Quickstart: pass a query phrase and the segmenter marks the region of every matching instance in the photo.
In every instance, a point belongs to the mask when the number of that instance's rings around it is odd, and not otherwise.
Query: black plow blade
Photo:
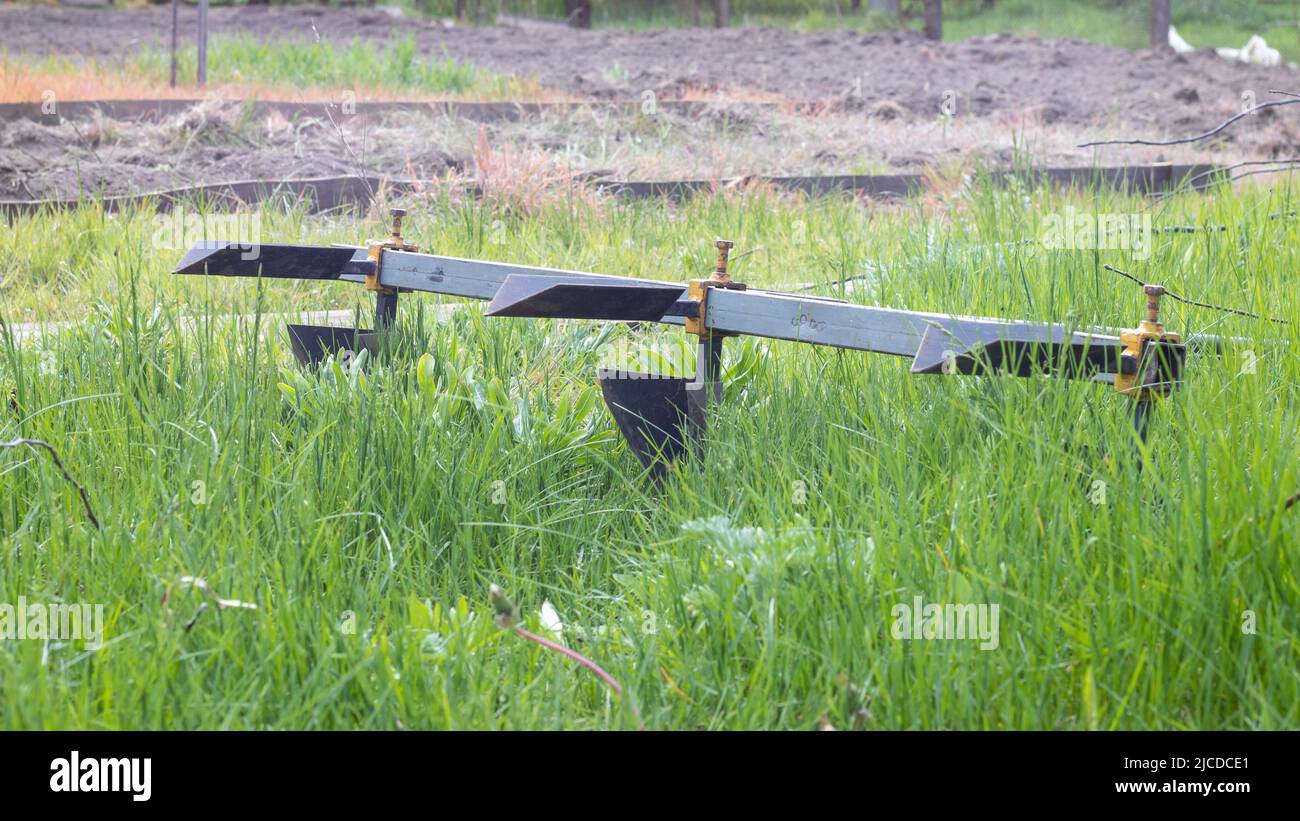
[[[348,274],[364,274],[373,269],[373,262],[365,258],[365,252],[350,248],[264,244],[243,245],[226,241],[205,241],[196,244],[187,252],[173,272],[179,274],[329,280]]]
[[[349,360],[363,349],[369,351],[372,357],[376,352],[377,344],[375,331],[346,327],[287,324],[292,351],[299,364],[305,366],[317,366],[329,356],[334,356]]]
[[[677,461],[687,454],[691,435],[698,432],[703,424],[703,391],[692,389],[693,382],[687,379],[658,377],[642,373],[600,369],[598,377],[604,399],[620,431],[637,457],[656,480],[662,478],[669,464]]]
[[[625,283],[581,277],[568,278],[551,276],[511,275],[503,282],[485,312],[487,316],[583,319],[621,321],[656,321],[669,313],[684,296],[683,287],[643,281],[630,280]]]
[[[1022,377],[1048,372],[1070,377],[1089,378],[1098,373],[1113,373],[1118,370],[1123,347],[1117,338],[1069,332],[1058,326],[1000,323],[954,320],[926,328],[913,363],[912,372],[916,374],[1003,374]]]
[[[1182,381],[1182,374],[1185,366],[1187,351],[1186,345],[1167,341],[1154,341],[1147,344],[1142,362],[1138,364],[1137,369],[1140,374],[1138,381],[1139,386],[1152,389],[1160,393],[1167,393],[1178,383]]]

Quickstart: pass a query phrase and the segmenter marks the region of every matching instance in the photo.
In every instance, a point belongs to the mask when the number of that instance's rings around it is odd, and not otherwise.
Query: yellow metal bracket
[[[382,256],[385,250],[394,250],[406,252],[418,252],[418,246],[406,242],[401,234],[402,222],[406,214],[405,209],[395,208],[389,210],[392,218],[391,234],[386,241],[369,243],[368,256],[375,263],[373,272],[366,276],[365,288],[371,291],[388,294],[396,294],[398,289],[380,284],[379,277],[382,266]]]
[[[717,288],[732,290],[746,290],[746,285],[733,280],[728,272],[729,253],[734,246],[732,241],[719,239],[714,242],[717,250],[717,261],[714,272],[709,278],[693,279],[688,282],[688,298],[700,303],[696,316],[686,318],[685,331],[703,338],[724,335],[719,332],[714,332],[707,328],[708,295],[711,290]]]
[[[1149,385],[1144,382],[1144,376],[1147,370],[1146,358],[1149,354],[1150,343],[1163,343],[1180,344],[1180,335],[1165,330],[1159,319],[1161,297],[1166,293],[1161,285],[1143,285],[1146,298],[1146,317],[1137,328],[1122,331],[1119,338],[1124,347],[1119,370],[1115,377],[1114,386],[1119,393],[1141,401],[1148,401],[1169,394],[1172,385]]]

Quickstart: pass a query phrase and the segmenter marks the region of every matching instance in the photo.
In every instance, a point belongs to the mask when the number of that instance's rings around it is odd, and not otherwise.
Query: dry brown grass
[[[480,128],[472,153],[473,173],[482,201],[503,212],[525,215],[537,214],[549,207],[563,203],[576,203],[598,210],[602,197],[579,178],[568,162],[559,162],[545,152],[508,143],[495,146],[489,141],[486,128]]]
[[[716,103],[721,100],[729,102],[773,104],[795,108],[804,104],[786,95],[748,87],[729,87],[724,90],[703,86],[691,86],[684,87],[676,97],[664,97],[663,100],[678,100],[692,102],[705,102]]]

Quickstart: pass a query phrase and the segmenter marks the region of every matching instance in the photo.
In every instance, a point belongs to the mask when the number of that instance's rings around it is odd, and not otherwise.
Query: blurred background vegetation
[[[1143,48],[1148,42],[1150,0],[943,0],[943,35],[948,41],[1000,33],[1047,38],[1075,38],[1125,48]],[[560,22],[590,4],[590,25],[603,28],[646,29],[715,24],[714,0],[389,0],[273,0],[272,5],[397,6],[420,16],[461,19],[464,23],[485,25],[522,18]],[[1182,37],[1198,48],[1242,46],[1251,35],[1260,34],[1288,60],[1300,60],[1300,0],[1172,0],[1172,23]],[[925,0],[727,0],[729,26],[772,26],[808,31],[846,29],[862,31],[921,30]],[[211,6],[268,5],[267,0],[211,0]],[[145,0],[118,0],[119,5],[140,5]]]

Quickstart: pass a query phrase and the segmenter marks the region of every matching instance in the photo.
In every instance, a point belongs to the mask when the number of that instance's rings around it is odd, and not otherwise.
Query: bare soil
[[[46,126],[24,119],[0,127],[0,200],[42,200],[94,195],[139,194],[208,183],[377,174],[401,178],[432,179],[459,168],[461,163],[412,132],[384,127],[358,118],[336,122],[323,118],[305,118],[293,123],[278,115],[249,119],[239,104],[211,100],[158,123],[124,122],[95,118]]]
[[[913,34],[801,33],[775,29],[680,30],[639,32],[463,27],[393,17],[382,10],[238,6],[211,10],[212,33],[244,32],[266,38],[387,41],[413,34],[425,54],[448,55],[503,73],[534,77],[545,86],[580,99],[639,99],[648,90],[661,100],[688,97],[717,100],[718,110],[693,119],[662,113],[652,122],[592,113],[488,126],[483,133],[490,148],[542,154],[543,163],[623,178],[721,177],[742,174],[882,173],[980,161],[996,165],[1023,158],[1054,165],[1118,164],[1161,160],[1225,162],[1296,155],[1295,127],[1300,107],[1266,110],[1210,142],[1175,148],[1108,148],[1099,154],[1073,147],[1084,139],[1120,135],[1155,139],[1201,133],[1241,110],[1243,93],[1268,101],[1270,88],[1300,90],[1300,71],[1229,64],[1208,51],[1185,55],[1127,51],[1075,41],[1051,41],[1001,36],[934,45]],[[227,108],[207,106],[196,114],[157,125],[97,121],[47,126],[25,121],[0,123],[0,199],[46,198],[90,191],[133,193],[195,183],[375,172],[401,177],[473,170],[479,126],[437,118],[309,123],[242,122]],[[168,8],[99,9],[7,6],[0,8],[0,49],[15,57],[48,53],[109,63],[142,49],[163,48],[171,28]],[[776,99],[806,104],[801,109],[745,109],[735,101]],[[184,8],[181,32],[192,39],[194,11]],[[942,116],[944,100],[952,101],[953,118]]]
[[[1263,101],[1269,88],[1300,88],[1295,70],[1226,63],[1207,49],[1190,55],[1129,51],[1072,40],[1050,41],[1003,36],[934,44],[913,33],[864,34],[842,30],[802,34],[778,29],[686,29],[640,32],[445,26],[436,21],[397,20],[380,9],[236,6],[211,9],[210,26],[214,35],[240,31],[268,38],[310,40],[317,33],[326,41],[347,42],[355,38],[387,41],[414,34],[424,53],[446,54],[502,72],[534,76],[547,86],[590,97],[636,96],[648,89],[670,96],[687,88],[752,89],[801,101],[858,99],[868,104],[887,99],[918,115],[935,116],[947,90],[957,93],[958,111],[984,117],[1003,111],[1042,110],[1046,119],[1088,126],[1109,120],[1142,130],[1187,129],[1238,109],[1243,91],[1251,90]],[[112,9],[7,6],[0,9],[0,42],[9,54],[53,53],[100,58],[120,57],[145,48],[162,48],[169,38],[170,14],[166,7]],[[182,33],[192,38],[194,10],[182,10]]]

